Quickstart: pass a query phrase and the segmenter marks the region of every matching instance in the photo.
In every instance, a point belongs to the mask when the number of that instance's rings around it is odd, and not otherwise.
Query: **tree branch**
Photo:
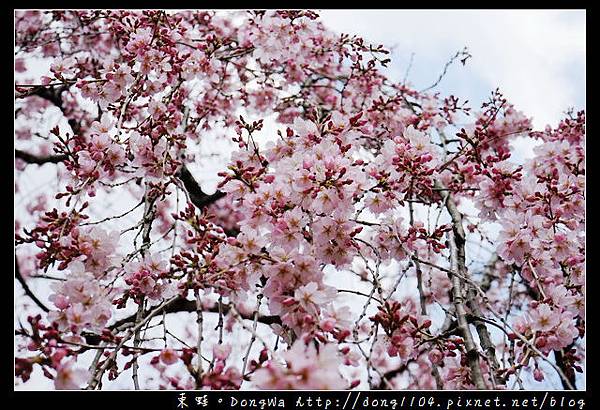
[[[49,308],[46,307],[43,302],[40,301],[37,297],[31,290],[20,272],[19,264],[15,254],[15,277],[19,282],[23,288],[27,296],[28,296],[35,302],[37,306],[45,312],[49,312]]]
[[[30,96],[37,96],[50,102],[61,110],[70,125],[73,132],[77,134],[80,129],[80,124],[73,118],[68,117],[64,105],[63,107],[62,93],[70,87],[70,84],[65,84],[59,87],[52,87],[42,86],[36,87],[29,91],[21,94],[16,97],[23,98]]]
[[[385,390],[387,381],[391,380],[395,377],[407,370],[410,364],[417,360],[415,359],[410,359],[398,367],[394,369],[390,370],[383,374],[382,380],[380,382],[378,386],[376,386],[375,390]]]
[[[101,366],[93,370],[93,374],[86,388],[88,390],[94,390],[101,382],[102,377],[105,371],[110,367],[114,365],[118,352],[129,339],[157,314],[162,311],[177,299],[179,297],[173,297],[153,309],[138,323],[123,336],[113,352],[109,355],[107,359],[103,361]]]
[[[18,149],[15,149],[15,158],[18,158],[28,163],[42,165],[46,163],[59,163],[67,159],[67,155],[52,155],[43,157],[34,155]]]
[[[196,302],[188,300],[182,297],[180,297],[164,308],[165,313],[171,313],[186,312],[191,313],[197,311]],[[269,325],[274,324],[282,324],[280,317],[276,315],[259,315],[257,321],[261,323]],[[108,328],[112,330],[120,328],[131,323],[135,323],[136,314],[132,314],[131,316],[118,320]],[[213,313],[219,313],[219,308],[217,304],[213,307],[203,311]],[[225,315],[232,309],[227,305],[222,305],[222,314]],[[254,320],[253,315],[241,315],[243,319]],[[149,313],[149,309],[141,316],[145,317]]]
[[[227,194],[218,190],[214,193],[210,195],[203,192],[200,186],[184,164],[178,174],[179,179],[182,181],[186,189],[193,204],[200,209],[204,208],[222,198]]]
[[[496,356],[496,351],[495,346],[491,339],[491,336],[484,322],[478,318],[484,317],[476,297],[477,295],[477,290],[470,286],[467,292],[468,300],[467,304],[474,316],[472,322],[475,326],[480,340],[481,345],[486,355],[489,364],[491,368],[490,374],[494,389],[496,389],[496,385],[499,380],[497,379],[496,374],[500,366]],[[491,271],[497,259],[497,255],[494,254],[486,270],[481,288],[485,293],[491,286],[492,276]]]
[[[565,390],[574,390],[576,387],[576,379],[575,374],[571,368],[569,368],[565,362],[563,352],[559,350],[554,350],[554,353],[556,364],[562,371],[566,377],[566,379],[561,376],[561,384]]]
[[[191,301],[180,296],[166,304],[164,304],[162,308],[165,314],[183,312],[197,312],[197,304],[195,300]],[[137,312],[125,318],[119,320],[107,328],[113,330],[122,330],[131,326],[136,326],[142,317],[141,322],[147,322],[148,316],[156,314],[156,308],[149,308],[140,315]],[[267,325],[277,324],[282,325],[281,318],[276,315],[256,315],[256,321]],[[102,344],[100,335],[85,332],[81,334],[85,339],[87,344],[95,346]],[[213,307],[204,310],[203,312],[215,313],[225,315],[232,309],[230,305],[222,305],[220,311],[218,304]],[[242,319],[251,320],[255,319],[254,315],[238,314]],[[100,381],[97,379],[94,386]]]
[[[471,372],[471,378],[473,382],[478,389],[487,389],[481,370],[479,359],[479,353],[470,330],[465,307],[465,298],[463,292],[463,286],[465,282],[455,275],[451,275],[452,289],[452,296],[459,328],[464,340],[468,362]],[[452,243],[451,256],[456,253],[455,261],[456,265],[456,269],[462,276],[466,278],[468,274],[465,261],[465,233],[462,224],[462,215],[458,210],[450,192],[444,190],[445,194],[445,203],[452,220],[453,230],[453,238],[450,242]],[[436,188],[445,188],[438,180],[435,183]]]

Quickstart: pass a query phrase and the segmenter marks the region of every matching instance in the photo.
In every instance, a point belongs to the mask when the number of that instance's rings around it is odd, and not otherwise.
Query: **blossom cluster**
[[[544,379],[540,361],[552,361],[561,369],[563,385],[574,384],[576,371],[582,370],[585,327],[585,112],[571,113],[557,127],[533,132],[532,121],[495,90],[477,113],[459,99],[393,82],[383,74],[389,52],[358,37],[329,32],[312,11],[251,11],[247,12],[90,10],[86,11],[17,11],[15,72],[22,78],[29,73],[29,59],[51,59],[46,75],[16,85],[15,137],[19,147],[15,164],[19,176],[33,173],[31,164],[56,164],[57,183],[52,194],[26,200],[27,215],[15,224],[21,284],[34,279],[38,270],[58,275],[48,298],[52,305],[47,316],[29,318],[31,330],[19,329],[20,351],[15,374],[26,382],[37,367],[60,388],[101,387],[105,371],[112,382],[131,369],[135,387],[139,387],[138,365],[148,353],[160,387],[181,388],[240,389],[247,383],[266,389],[422,388],[506,388],[510,380],[521,384],[520,372],[527,368],[539,382]],[[218,176],[217,193],[205,193],[186,165],[204,165],[203,148],[233,142],[231,158]],[[518,136],[537,140],[533,159],[517,164],[511,146]],[[251,338],[240,368],[227,338],[239,338],[239,331]],[[89,372],[81,370],[79,353],[97,347],[98,355]],[[492,245],[490,261],[474,261],[471,244]],[[215,337],[210,364],[203,367],[203,331]],[[190,314],[181,324],[184,336],[168,328],[170,314]],[[44,130],[52,108],[63,116]],[[488,238],[486,231],[490,222],[500,227],[496,238]],[[114,202],[132,203],[129,210],[114,212]],[[272,349],[263,330],[284,350]],[[488,333],[490,324],[503,331],[500,337]],[[275,132],[266,126],[268,116],[276,119]],[[252,344],[263,344],[257,358]],[[117,359],[130,357],[122,370]],[[18,179],[16,191],[27,185]]]
[[[267,361],[261,368],[255,371],[252,382],[258,387],[264,389],[293,389],[312,390],[345,389],[349,384],[340,373],[338,369],[342,364],[342,356],[334,344],[321,345],[318,351],[313,343],[306,344],[299,339],[287,351],[282,354],[284,364],[274,360]]]

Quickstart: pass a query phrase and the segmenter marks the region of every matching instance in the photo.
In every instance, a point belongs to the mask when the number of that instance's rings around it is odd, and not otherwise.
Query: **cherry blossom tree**
[[[488,100],[476,105],[436,91],[437,82],[424,91],[385,77],[389,51],[355,36],[330,32],[312,11],[16,11],[15,16],[15,248],[16,311],[15,385],[48,378],[56,389],[158,389],[494,389],[539,388],[552,377],[566,389],[581,388],[575,374],[583,371],[585,350],[585,112],[569,111],[557,126],[534,131],[531,120],[495,89]],[[511,144],[519,137],[537,141],[532,160],[516,161]],[[224,165],[212,174],[210,164],[216,152]],[[449,62],[466,62],[471,55],[463,49]],[[206,178],[218,184],[214,192],[207,188]]]

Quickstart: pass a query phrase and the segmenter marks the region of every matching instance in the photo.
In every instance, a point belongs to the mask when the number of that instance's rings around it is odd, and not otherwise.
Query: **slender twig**
[[[150,320],[164,309],[177,300],[181,296],[177,295],[167,300],[152,310],[138,323],[125,334],[117,345],[115,349],[99,368],[94,370],[92,376],[88,383],[87,390],[93,390],[100,383],[102,376],[105,372],[115,361],[118,352],[125,344],[138,331]]]
[[[45,312],[49,312],[49,308],[45,306],[43,302],[41,302],[37,296],[33,293],[27,284],[20,271],[19,264],[15,254],[15,277],[21,285],[26,295],[30,297],[36,304],[37,306]]]
[[[196,384],[197,388],[202,388],[202,376],[203,372],[202,355],[203,328],[203,309],[202,302],[199,289],[196,289],[195,292],[196,303],[197,323],[198,332],[196,348],[197,348],[198,362],[196,373]]]
[[[243,360],[242,374],[245,374],[245,371],[252,347],[256,339],[256,331],[258,320],[258,316],[263,296],[261,292],[257,296],[257,303],[254,315],[252,330],[252,334],[250,342],[248,345],[246,353]]]

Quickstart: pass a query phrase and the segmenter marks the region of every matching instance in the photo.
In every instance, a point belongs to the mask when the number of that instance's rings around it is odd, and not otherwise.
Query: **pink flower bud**
[[[330,332],[334,329],[335,325],[335,320],[331,318],[330,318],[323,320],[320,325],[324,332]]]
[[[289,307],[293,305],[298,302],[292,297],[289,297],[282,301],[282,305]]]
[[[262,363],[268,360],[268,351],[265,347],[260,353],[259,358],[259,362]]]
[[[443,357],[443,355],[441,351],[437,349],[434,349],[429,352],[428,357],[431,363],[434,364],[438,364],[442,361]]]
[[[168,365],[172,364],[177,362],[178,358],[177,353],[172,349],[165,349],[161,351],[160,356],[160,360],[163,364]]]

